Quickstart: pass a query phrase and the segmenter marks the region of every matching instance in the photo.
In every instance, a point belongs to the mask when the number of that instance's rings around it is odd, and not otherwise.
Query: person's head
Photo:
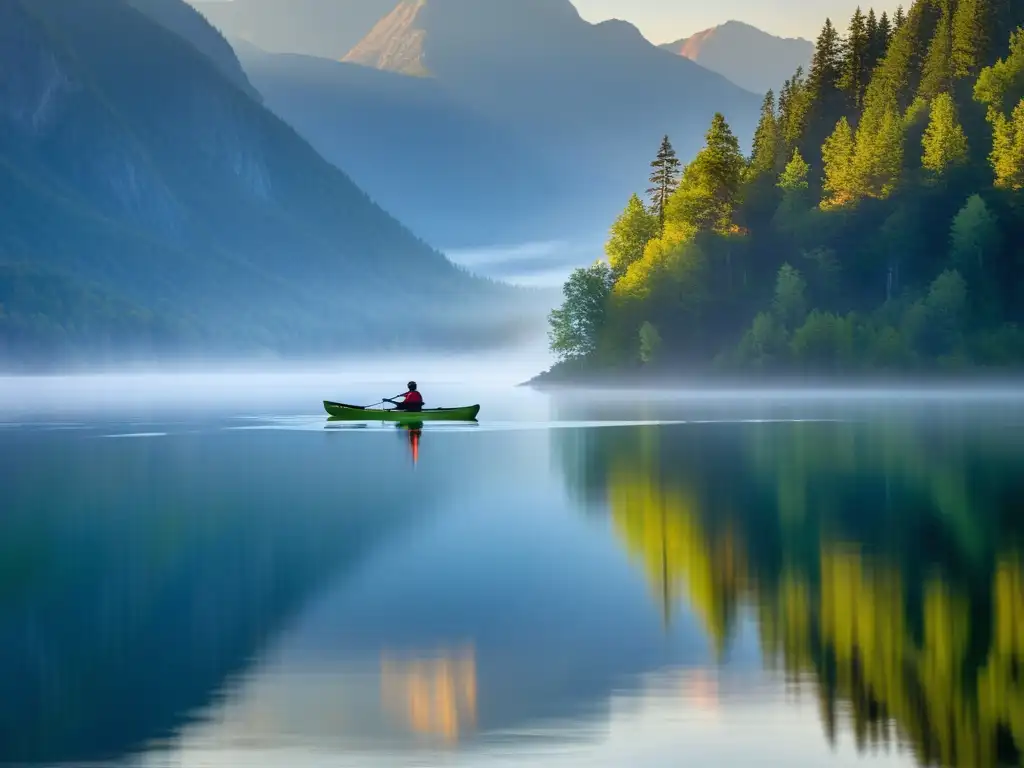
[[[417,385],[415,381],[410,381],[407,386],[409,391],[416,391],[417,389]]]

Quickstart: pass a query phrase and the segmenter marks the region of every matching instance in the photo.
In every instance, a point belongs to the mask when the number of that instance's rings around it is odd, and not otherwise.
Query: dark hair
[[[417,389],[417,385],[415,381],[410,381],[407,386],[410,391],[414,391]]]

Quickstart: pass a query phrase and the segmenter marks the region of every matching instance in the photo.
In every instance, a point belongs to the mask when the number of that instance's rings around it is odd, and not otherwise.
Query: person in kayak
[[[396,402],[393,398],[385,401],[394,404],[396,410],[412,412],[418,412],[422,410],[424,402],[423,397],[418,391],[416,382],[410,381],[408,384],[408,391],[402,395],[397,396],[404,398],[402,402]]]

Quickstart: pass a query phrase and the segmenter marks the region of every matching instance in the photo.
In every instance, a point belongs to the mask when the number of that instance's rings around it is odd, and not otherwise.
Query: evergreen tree
[[[893,33],[893,29],[887,12],[883,12],[878,22],[878,27],[876,41],[877,58],[875,63],[881,60],[886,54]]]
[[[673,222],[700,231],[729,232],[733,226],[733,215],[738,202],[742,179],[746,165],[737,140],[722,114],[716,113],[706,137],[706,144],[684,171],[683,178],[668,207],[668,213]]]
[[[914,12],[893,35],[886,55],[875,71],[865,96],[864,109],[858,128],[869,133],[880,132],[885,115],[890,112],[902,113],[910,107],[917,95],[918,77],[922,50],[929,44],[924,38],[928,32],[928,21],[922,4],[914,5]]]
[[[884,116],[877,130],[867,130],[862,126],[857,132],[850,184],[850,194],[854,199],[864,196],[879,198],[886,198],[894,191],[903,169],[904,149],[904,121],[897,112],[890,110]]]
[[[770,222],[778,203],[778,192],[775,184],[779,169],[784,162],[786,150],[782,139],[776,112],[773,92],[769,90],[762,105],[761,116],[754,137],[752,152],[744,174],[745,186],[743,190],[742,215],[737,218],[737,223],[748,229],[758,229]]]
[[[750,162],[747,168],[747,181],[755,181],[766,176],[774,177],[780,152],[779,145],[781,140],[777,115],[775,109],[775,100],[773,91],[769,90],[762,104],[760,119],[754,135],[753,147]]]
[[[867,14],[866,23],[867,48],[868,52],[868,71],[870,72],[879,57],[879,48],[878,50],[879,36],[878,19],[872,6]]]
[[[779,270],[777,278],[774,298],[772,308],[775,316],[784,328],[792,330],[800,326],[806,318],[807,308],[805,295],[806,289],[806,283],[800,272],[786,262]]]
[[[987,106],[987,118],[992,127],[993,143],[990,159],[994,171],[996,187],[1012,190],[1024,190],[1024,28],[1012,34],[1009,55],[982,70],[975,85],[974,98]]]
[[[831,21],[827,19],[817,41],[807,84],[808,107],[806,117],[807,124],[803,134],[804,155],[815,159],[811,162],[816,164],[823,141],[839,118],[846,113],[845,96],[840,86],[843,73],[844,62],[842,41]]]
[[[928,100],[942,93],[949,92],[952,88],[953,73],[952,58],[952,24],[949,0],[943,0],[939,19],[929,46],[922,73],[919,94]]]
[[[793,77],[785,83],[779,102],[779,116],[778,121],[783,141],[787,149],[795,147],[802,137],[805,127],[809,101],[807,84],[802,67],[798,67]]]
[[[849,104],[856,112],[861,109],[870,74],[871,38],[864,14],[858,6],[851,20],[845,46],[845,52],[839,86],[846,95]]]
[[[822,157],[825,180],[823,189],[832,195],[822,201],[822,208],[840,206],[850,201],[853,196],[853,181],[854,135],[848,120],[844,116],[837,124],[833,133],[826,141],[822,149]]]
[[[804,160],[797,149],[793,153],[792,157],[780,177],[777,185],[785,193],[791,193],[807,191],[809,187],[808,178],[810,167]]]
[[[944,93],[936,96],[931,105],[929,123],[922,142],[923,147],[922,166],[936,177],[942,177],[951,167],[965,163],[968,159],[968,145],[966,135],[958,119],[955,102],[950,94]]]
[[[782,192],[782,200],[776,211],[773,221],[775,228],[794,237],[805,220],[806,215],[812,205],[808,179],[810,167],[801,156],[798,149],[794,149],[792,157],[779,178],[777,185]]]
[[[978,274],[984,270],[986,259],[999,251],[1000,234],[997,217],[993,214],[980,195],[974,194],[968,200],[964,206],[953,220],[950,233],[950,258],[953,268],[965,275]]]
[[[906,16],[902,5],[898,6],[893,18],[893,31],[899,30],[904,24],[906,20]]]
[[[642,258],[648,242],[659,235],[659,221],[644,205],[637,194],[633,194],[625,209],[612,226],[609,239],[605,247],[605,253],[616,277],[621,277],[631,265]]]
[[[664,136],[656,157],[651,163],[652,172],[650,178],[651,187],[647,190],[652,202],[652,208],[657,216],[660,230],[664,229],[666,207],[668,200],[678,185],[680,168],[681,164],[669,139],[668,135]]]
[[[976,76],[985,62],[989,46],[988,33],[988,0],[959,0],[953,20],[952,29],[952,38],[951,63],[954,77],[965,78]]]
[[[1009,119],[1001,113],[994,113],[991,118],[993,130],[993,147],[990,157],[995,177],[995,185],[1000,188],[1016,191],[1024,190],[1024,99],[1020,100]]]
[[[980,195],[973,194],[953,220],[950,230],[950,266],[964,276],[968,286],[972,312],[977,320],[992,322],[998,315],[998,288],[989,266],[994,254],[999,254],[1001,247],[1001,237],[998,218],[993,214]]]
[[[1014,33],[1010,39],[1010,49],[1008,55],[980,71],[974,90],[974,99],[989,106],[989,112],[995,111],[1007,115],[1024,95],[1024,28]]]

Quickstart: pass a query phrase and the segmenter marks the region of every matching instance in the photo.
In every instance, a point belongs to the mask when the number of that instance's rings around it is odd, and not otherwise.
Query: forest
[[[564,303],[549,316],[551,349],[560,361],[541,380],[630,372],[853,374],[860,373],[929,374],[1013,369],[1024,363],[1024,246],[1024,4],[1010,0],[917,0],[906,13],[854,12],[845,35],[828,19],[818,37],[812,64],[766,95],[749,156],[721,114],[714,115],[702,150],[684,166],[666,135],[653,161],[647,201],[635,193],[611,228],[603,259],[573,272],[563,289]]]

